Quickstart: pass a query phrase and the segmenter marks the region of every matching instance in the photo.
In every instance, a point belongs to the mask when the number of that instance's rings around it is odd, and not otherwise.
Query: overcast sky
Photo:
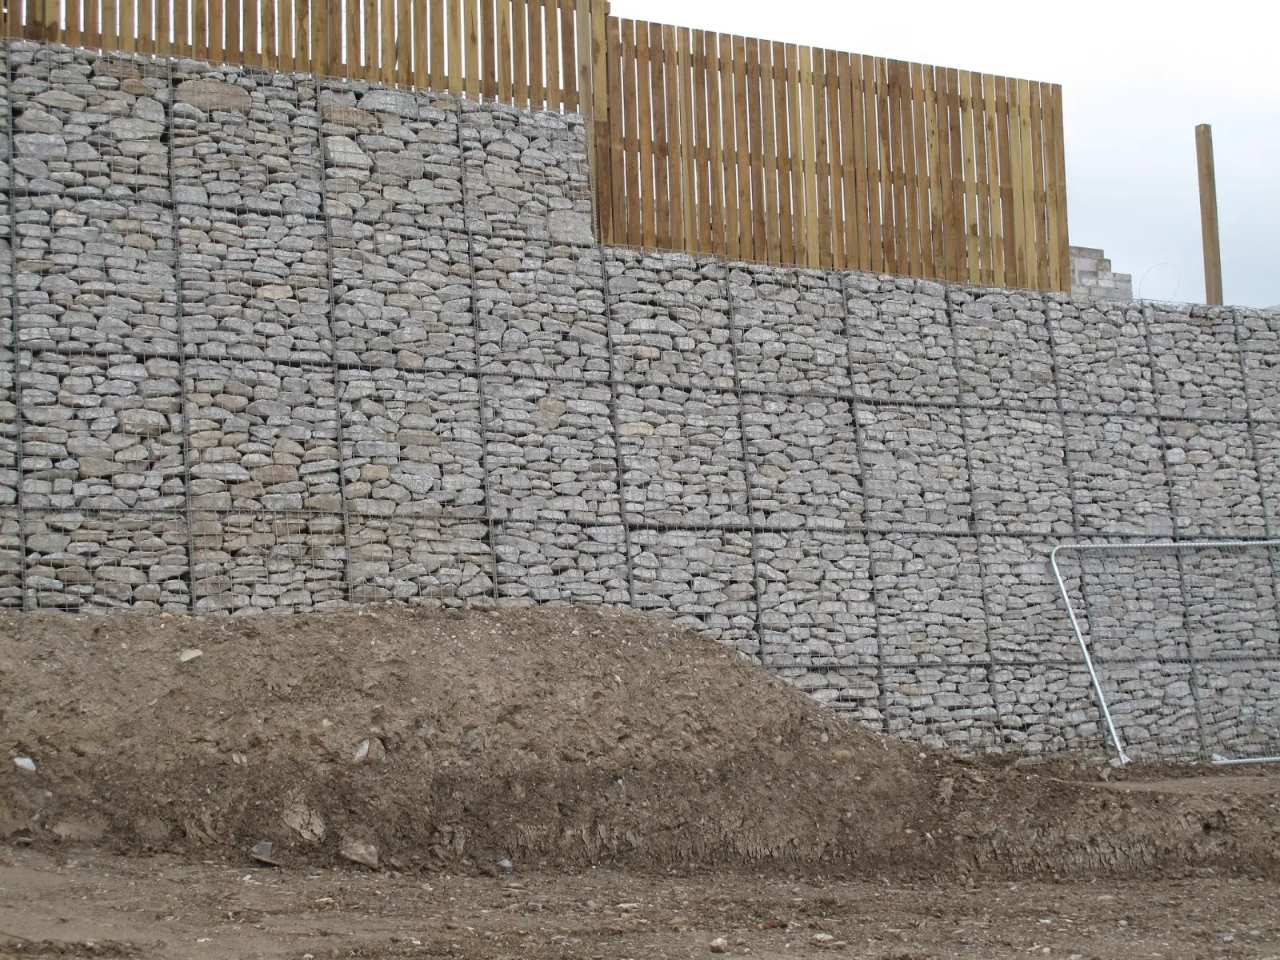
[[[1226,303],[1255,306],[1280,305],[1280,79],[1273,3],[1262,0],[1225,0],[1193,6],[1185,0],[1066,4],[1005,0],[870,3],[824,0],[612,0],[617,15],[1063,84],[1064,89],[1070,237],[1073,244],[1104,248],[1118,272],[1133,273],[1135,294],[1152,299],[1204,301],[1194,126],[1211,123],[1215,146]]]

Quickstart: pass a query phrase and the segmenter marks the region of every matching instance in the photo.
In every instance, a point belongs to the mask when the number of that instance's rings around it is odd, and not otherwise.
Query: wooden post
[[[1196,132],[1203,250],[1205,277],[1206,303],[1210,305],[1223,305],[1221,259],[1213,149],[1211,128],[1208,123],[1196,126]]]

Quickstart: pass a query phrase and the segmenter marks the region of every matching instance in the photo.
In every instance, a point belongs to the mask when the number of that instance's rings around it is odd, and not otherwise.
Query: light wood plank
[[[426,0],[403,0],[409,4],[412,23],[412,42],[408,49],[412,64],[412,84],[419,90],[427,89],[429,82],[428,48],[427,31],[428,25]]]
[[[665,39],[661,24],[651,23],[649,27],[649,46],[651,62],[651,74],[654,158],[655,171],[654,192],[656,207],[656,242],[658,247],[670,250],[672,240],[669,166],[671,146],[667,122]]]
[[[722,37],[713,33],[706,33],[704,37],[707,65],[708,144],[709,182],[709,225],[711,244],[708,252],[725,256],[728,250],[726,200],[726,164],[722,147],[724,135],[722,76],[723,67],[720,52]]]
[[[560,40],[563,60],[563,64],[561,73],[563,90],[563,109],[567,111],[577,111],[580,107],[578,88],[578,56],[575,25],[575,0],[559,0],[561,36]]]
[[[764,185],[761,208],[765,222],[765,258],[768,262],[777,263],[781,261],[781,236],[780,191],[778,181],[778,141],[776,129],[776,99],[773,51],[774,43],[762,40],[759,47],[759,95],[758,108],[761,121],[760,126],[762,138],[759,152],[763,161]]]
[[[948,231],[954,240],[950,247],[952,256],[948,278],[958,282],[965,282],[968,277],[968,246],[966,220],[966,184],[964,170],[963,99],[958,70],[949,68],[946,72],[949,92],[948,105],[950,164],[953,180]]]
[[[639,171],[642,223],[642,246],[651,247],[657,244],[657,213],[655,160],[654,155],[652,55],[650,49],[651,25],[643,21],[636,21],[637,33],[636,37],[638,70],[637,87],[639,134]]]
[[[480,19],[479,0],[463,0],[463,22],[465,85],[466,95],[473,100],[479,100],[481,93]]]
[[[138,14],[138,37],[137,52],[146,55],[154,55],[156,48],[156,35],[154,19],[154,0],[137,0]],[[51,11],[53,15],[48,26],[48,32],[51,38],[56,37],[59,31],[58,16],[58,4],[56,0],[52,0]]]
[[[1044,105],[1042,99],[1043,83],[1029,83],[1029,90],[1032,101],[1032,198],[1033,210],[1032,223],[1036,231],[1036,288],[1043,292],[1050,288],[1048,256],[1048,200],[1044,186],[1044,151]]]
[[[737,197],[735,201],[738,218],[737,228],[740,232],[739,255],[745,259],[752,259],[755,255],[752,209],[752,174],[749,144],[748,87],[748,69],[745,37],[733,36],[731,45],[734,89],[734,145],[736,164]]]
[[[957,178],[951,164],[951,94],[948,71],[944,68],[935,68],[936,112],[941,218],[939,233],[941,252],[937,276],[941,279],[953,280],[954,266],[957,259],[954,248],[962,240],[952,234],[955,199],[953,195]]]
[[[667,143],[668,185],[670,197],[671,239],[670,246],[674,249],[684,249],[685,239],[683,214],[685,205],[683,175],[683,157],[684,145],[680,111],[680,81],[678,65],[678,41],[676,27],[669,25],[662,25],[663,47],[663,69],[665,96]]]
[[[546,96],[543,49],[542,10],[542,0],[530,0],[527,6],[528,21],[526,35],[529,59],[529,74],[531,109],[538,110],[543,109]],[[601,64],[603,74],[607,79],[607,66],[606,51],[602,51]]]
[[[827,263],[828,269],[842,269],[845,261],[845,232],[842,134],[844,125],[841,109],[838,62],[838,54],[831,50],[823,50],[827,137],[827,155],[829,183],[829,199],[826,214],[827,223],[825,231],[829,236],[830,259]]]
[[[512,26],[511,5],[509,0],[497,0],[495,8],[497,24],[496,51],[495,49],[497,98],[501,103],[510,103],[513,98],[513,84],[511,58],[512,54]]]
[[[894,149],[898,156],[895,165],[895,174],[901,181],[896,193],[899,199],[900,233],[903,269],[908,275],[919,276],[921,233],[919,226],[919,208],[916,190],[916,159],[913,122],[913,96],[911,88],[910,65],[904,61],[891,61],[890,66],[896,103]]]
[[[736,258],[740,256],[742,240],[740,224],[739,189],[740,172],[737,161],[736,120],[733,36],[722,33],[719,37],[719,55],[722,133],[721,146],[724,181],[724,219],[725,255]]]
[[[80,0],[66,0],[65,14],[66,25],[61,34],[64,42],[72,46],[81,46],[82,40],[81,17],[82,13]],[[168,51],[167,34],[164,51],[167,56]]]
[[[919,232],[916,267],[918,277],[933,277],[932,235],[930,217],[928,159],[928,125],[925,103],[924,64],[913,64],[910,68],[910,78],[912,101],[912,139],[915,151],[914,192],[916,199],[915,223]]]
[[[1014,282],[1017,287],[1028,287],[1028,253],[1026,245],[1026,222],[1024,169],[1022,143],[1022,102],[1016,79],[1007,82],[1010,174],[1012,193],[1013,227],[1011,234],[1014,250]]]
[[[625,141],[622,119],[624,115],[622,103],[622,48],[620,35],[621,25],[617,18],[607,17],[606,25],[608,41],[606,49],[610,100],[609,111],[611,155],[609,159],[610,169],[611,202],[609,219],[611,242],[617,243],[625,241],[626,233],[627,204],[624,155]]]
[[[839,269],[856,269],[859,255],[859,235],[860,219],[857,209],[857,171],[853,121],[855,110],[860,109],[860,99],[855,102],[851,55],[841,52],[837,57],[837,81],[839,92],[839,110],[841,134],[840,165],[841,182],[840,186],[841,200],[839,212],[843,221],[843,261],[837,265]]]
[[[747,39],[745,46],[745,67],[747,86],[747,154],[750,165],[751,197],[751,233],[753,241],[752,257],[758,261],[768,261],[768,233],[772,226],[768,218],[768,212],[771,206],[765,179],[761,91],[762,69],[759,40]]]
[[[940,104],[939,81],[940,71],[930,65],[924,69],[924,95],[926,115],[926,134],[928,141],[929,185],[929,208],[927,214],[930,236],[931,259],[928,265],[928,277],[938,279],[945,278],[947,271],[947,249],[945,243],[945,206],[949,183],[949,171],[944,169],[944,158],[949,157],[949,148],[944,147],[945,104]]]
[[[996,95],[997,78],[986,74],[983,78],[984,108],[986,131],[987,198],[988,203],[990,282],[996,286],[1004,286],[1004,243],[1000,193],[999,154],[999,134]]]
[[[992,283],[991,240],[989,223],[990,191],[987,164],[985,102],[983,83],[984,76],[976,72],[970,74],[970,93],[969,102],[971,116],[969,126],[973,140],[975,187],[975,215],[977,248],[979,252],[979,261],[977,266],[979,283]]]
[[[1068,292],[1072,289],[1066,182],[1064,130],[1063,91],[1060,85],[1054,84],[1051,90],[1051,102],[1053,106],[1054,180],[1054,199],[1051,212],[1055,218],[1054,229],[1058,278],[1055,289]]]
[[[208,55],[210,60],[216,63],[224,62],[224,0],[209,0],[209,40]],[[104,29],[111,31],[109,37],[104,38],[104,42],[114,42],[114,38],[118,35],[115,14],[117,5],[115,0],[103,0],[105,25]]]
[[[1011,135],[1010,84],[1006,78],[997,78],[996,87],[998,141],[1000,161],[1000,211],[1002,226],[1005,286],[1011,287],[1018,286],[1017,257],[1017,227],[1018,221],[1015,200],[1016,167],[1013,146],[1018,137]]]
[[[832,261],[832,203],[830,185],[829,138],[831,124],[827,106],[827,95],[824,51],[815,47],[812,51],[813,63],[812,75],[814,112],[813,116],[816,189],[815,193],[817,214],[815,225],[817,231],[818,265],[827,269]]]
[[[1017,83],[1020,109],[1019,118],[1021,131],[1022,189],[1023,193],[1022,204],[1023,220],[1022,224],[1023,244],[1026,258],[1025,285],[1033,289],[1037,284],[1037,261],[1035,215],[1034,148],[1032,133],[1031,82],[1019,79]]]
[[[543,0],[544,34],[544,48],[546,95],[548,109],[557,109],[562,99],[561,76],[560,71],[561,59],[559,47],[558,4],[555,0]],[[609,53],[612,58],[615,51],[611,35],[611,41]]]
[[[495,0],[479,0],[480,14],[480,90],[483,97],[488,100],[496,99],[499,94],[498,69],[498,27]]]
[[[172,49],[173,54],[179,56],[188,56],[194,54],[190,39],[190,26],[194,16],[193,4],[187,0],[177,0],[174,4],[173,17],[174,37]],[[95,8],[100,5],[95,1],[86,6]],[[86,9],[85,27],[89,27],[88,13]]]
[[[528,27],[528,13],[527,6],[530,0],[512,0],[513,63],[513,93],[515,105],[522,108],[529,107],[529,79],[527,37]]]
[[[888,61],[882,58],[874,58],[874,68],[876,80],[880,163],[882,167],[880,183],[881,191],[881,220],[884,245],[884,271],[897,275],[902,272],[898,228],[900,220],[899,211],[895,204],[897,180],[892,142],[894,129],[892,120],[893,94],[889,84]]]
[[[428,0],[430,21],[428,25],[429,80],[432,90],[443,91],[449,88],[449,74],[446,68],[447,27],[444,0]]]
[[[851,106],[855,177],[855,211],[859,236],[856,268],[861,271],[874,271],[872,250],[878,241],[874,232],[872,202],[873,194],[870,187],[869,152],[868,144],[874,139],[874,109],[868,114],[868,94],[865,87],[865,57],[855,53],[850,59]]]
[[[464,27],[462,7],[462,0],[447,0],[447,53],[446,74],[449,91],[456,95],[463,93],[465,86],[465,71],[463,45],[463,33]]]
[[[575,30],[578,70],[579,110],[585,114],[590,115],[592,103],[593,64],[592,59],[592,15],[593,6],[591,0],[572,0],[575,4]],[[588,153],[592,156],[594,138],[588,135]]]
[[[641,159],[637,79],[636,75],[637,53],[636,20],[629,19],[621,21],[623,52],[620,84],[624,100],[622,123],[626,157],[625,188],[628,200],[625,230],[615,228],[626,244],[637,247],[644,244],[641,209],[642,202]]]
[[[609,113],[608,66],[608,54],[609,36],[616,36],[616,28],[610,29],[607,15],[608,3],[604,0],[592,0],[591,22],[592,90],[592,106],[591,110],[593,137],[601,152],[605,151],[612,135]],[[597,185],[598,237],[617,237],[606,199],[612,196],[611,167],[603,161],[603,156],[598,156],[597,167],[600,173]]]
[[[680,151],[682,167],[682,182],[681,191],[683,199],[682,217],[685,249],[693,251],[698,249],[698,198],[696,178],[698,141],[695,130],[693,95],[693,60],[692,37],[689,28],[677,28],[676,35],[678,48],[677,61],[680,84]]]
[[[779,261],[790,264],[796,262],[796,250],[793,209],[794,203],[791,125],[788,107],[789,98],[791,94],[788,67],[789,49],[787,44],[775,41],[772,45],[772,70],[771,87],[774,112],[774,129],[777,154]]]
[[[696,140],[696,182],[698,234],[698,251],[704,253],[712,253],[712,223],[709,168],[710,164],[710,128],[708,97],[708,32],[694,29],[691,33],[691,42],[693,49],[693,69],[692,78],[694,121],[694,136]]]
[[[971,100],[971,73],[962,69],[958,74],[959,86],[956,97],[959,107],[961,142],[961,156],[964,191],[965,279],[972,284],[980,282],[980,257],[978,245],[977,186],[975,168],[975,154],[972,122],[973,116]]]
[[[136,8],[135,0],[120,0],[119,4],[120,16],[120,44],[119,49],[126,53],[132,53],[137,49]]]

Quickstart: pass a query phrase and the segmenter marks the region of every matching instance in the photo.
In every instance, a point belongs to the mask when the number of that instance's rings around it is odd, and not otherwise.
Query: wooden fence
[[[604,242],[825,268],[854,269],[1004,286],[1060,290],[1070,289],[1061,88],[1054,85],[610,17],[604,0],[7,0],[0,12],[5,34],[117,51],[176,56],[439,90],[536,109],[580,111],[589,115],[599,234]]]

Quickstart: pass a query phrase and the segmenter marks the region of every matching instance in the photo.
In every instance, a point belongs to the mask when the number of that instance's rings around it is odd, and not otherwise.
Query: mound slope
[[[388,607],[328,614],[230,619],[140,615],[97,617],[44,614],[0,616],[0,741],[12,757],[31,757],[35,773],[7,761],[0,772],[0,836],[34,843],[95,842],[112,849],[235,855],[266,839],[284,863],[325,863],[372,846],[384,867],[489,869],[505,856],[521,867],[574,867],[598,863],[647,868],[734,866],[869,875],[1175,873],[1199,866],[1255,874],[1277,871],[1274,791],[1196,795],[1103,789],[1101,784],[1032,774],[1001,761],[957,758],[887,738],[835,715],[714,643],[661,619],[612,609],[549,607],[466,613]]]

